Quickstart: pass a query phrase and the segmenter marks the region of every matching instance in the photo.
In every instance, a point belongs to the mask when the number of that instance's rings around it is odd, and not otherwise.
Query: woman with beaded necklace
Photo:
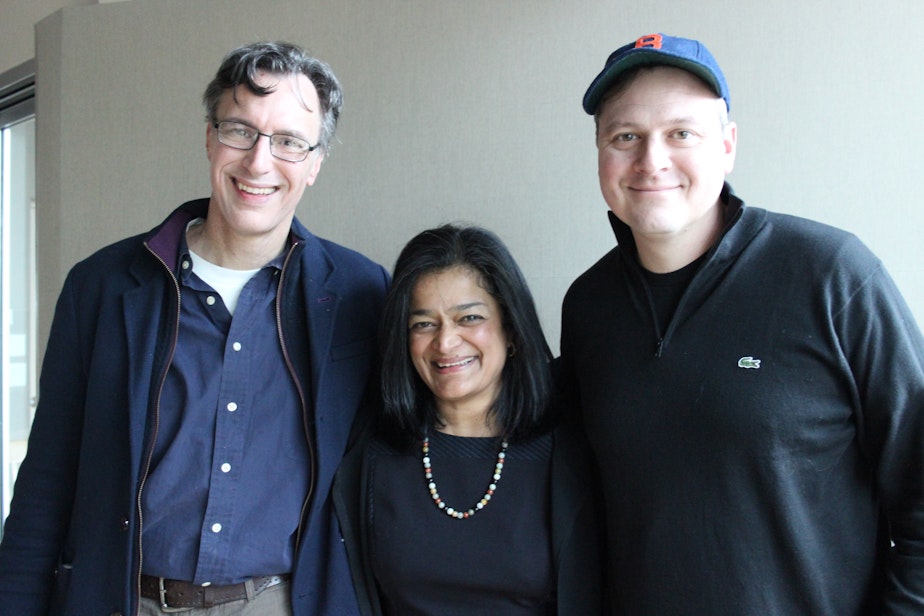
[[[603,575],[593,483],[593,465],[576,421],[552,418],[550,355],[526,281],[506,247],[494,234],[481,228],[447,225],[421,232],[404,247],[396,263],[382,323],[380,345],[382,406],[376,424],[347,455],[336,479],[334,496],[361,606],[367,615],[490,614],[494,616],[604,614],[601,593]]]

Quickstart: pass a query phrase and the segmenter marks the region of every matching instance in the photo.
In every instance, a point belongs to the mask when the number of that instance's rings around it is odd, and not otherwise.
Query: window
[[[35,237],[35,138],[34,64],[29,62],[0,75],[0,326],[0,448],[0,493],[0,519],[5,520],[19,466],[25,454],[27,440],[37,400],[36,336],[37,304]]]

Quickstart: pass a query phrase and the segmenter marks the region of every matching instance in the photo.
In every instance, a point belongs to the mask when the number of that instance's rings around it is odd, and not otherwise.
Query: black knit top
[[[552,445],[550,434],[530,441],[511,443],[495,494],[486,507],[466,520],[452,518],[434,504],[425,480],[420,445],[400,452],[379,441],[369,449],[370,482],[368,515],[372,567],[387,614],[418,615],[489,614],[503,616],[555,614],[554,583],[550,535],[549,473]],[[429,438],[433,477],[443,501],[456,509],[467,510],[482,498],[492,476],[500,445],[498,439],[456,437],[431,430]]]

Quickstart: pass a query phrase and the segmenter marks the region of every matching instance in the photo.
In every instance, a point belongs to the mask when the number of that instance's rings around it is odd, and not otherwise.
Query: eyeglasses
[[[319,144],[311,145],[305,140],[288,134],[265,134],[248,125],[231,121],[214,122],[213,126],[216,130],[219,142],[235,149],[248,150],[253,148],[261,135],[269,138],[271,154],[279,159],[290,162],[299,162],[305,160],[310,152],[318,148]]]

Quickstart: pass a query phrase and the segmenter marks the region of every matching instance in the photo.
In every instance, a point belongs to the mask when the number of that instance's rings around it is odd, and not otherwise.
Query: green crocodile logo
[[[739,358],[738,363],[738,367],[748,369],[759,369],[761,361],[750,356]]]

